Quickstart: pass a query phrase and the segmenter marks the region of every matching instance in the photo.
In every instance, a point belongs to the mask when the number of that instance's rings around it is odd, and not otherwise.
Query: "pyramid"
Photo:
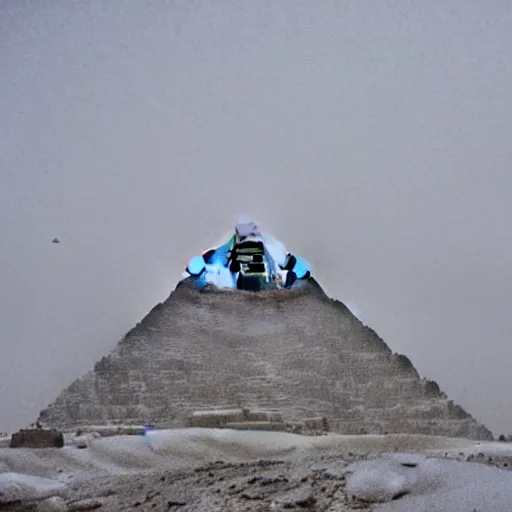
[[[357,318],[339,301],[330,299],[314,279],[310,278],[302,287],[292,290],[268,290],[257,293],[240,290],[225,290],[209,287],[200,290],[187,279],[181,281],[166,301],[158,305],[120,341],[114,350],[95,364],[93,369],[74,382],[40,413],[39,421],[49,426],[63,428],[119,422],[135,424],[150,424],[169,428],[185,426],[188,417],[195,411],[216,408],[243,408],[278,411],[286,422],[299,422],[308,418],[327,417],[330,431],[349,434],[413,433],[492,440],[492,434],[461,407],[451,402],[435,382],[421,377],[406,356],[394,353],[378,335]]]

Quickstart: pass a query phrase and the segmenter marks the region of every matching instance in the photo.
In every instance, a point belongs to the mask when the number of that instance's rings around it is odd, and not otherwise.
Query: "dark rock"
[[[252,491],[248,491],[241,494],[241,498],[248,500],[259,500],[263,499],[263,497],[260,493]]]
[[[409,494],[409,491],[405,490],[400,492],[399,492],[392,496],[391,500],[397,500]]]
[[[158,496],[161,494],[160,491],[153,490],[146,493],[146,501],[149,501]]]
[[[265,460],[259,459],[256,464],[257,466],[262,468],[271,467],[276,465],[280,465],[284,464],[284,461],[270,460]]]
[[[294,489],[279,497],[279,502],[281,502],[285,508],[292,508],[296,506],[303,508],[311,508],[315,506],[316,500],[312,492],[312,490],[309,486],[307,487],[302,487]]]
[[[112,496],[117,494],[117,491],[113,489],[109,488],[107,488],[97,494],[97,497],[105,497]]]
[[[430,397],[440,397],[441,395],[441,391],[439,385],[434,381],[430,380],[426,380],[425,385],[425,394]]]
[[[185,506],[187,503],[185,501],[172,499],[170,500],[168,500],[167,503],[168,508],[174,507],[178,507]]]
[[[38,428],[34,429],[25,429],[13,434],[11,438],[10,447],[13,448],[53,448],[55,447],[60,448],[64,446],[64,440],[62,432],[55,429],[41,429]]]
[[[310,493],[309,494],[305,496],[302,498],[297,499],[295,502],[296,505],[300,507],[305,508],[313,507],[316,502],[316,498]]]
[[[281,483],[287,483],[288,479],[283,475],[279,474],[269,474],[267,475],[262,475],[261,477],[261,481],[260,485],[263,486]]]
[[[83,512],[100,508],[103,506],[103,500],[96,498],[88,498],[90,499],[85,499],[73,502],[68,504],[68,508],[69,512]]]

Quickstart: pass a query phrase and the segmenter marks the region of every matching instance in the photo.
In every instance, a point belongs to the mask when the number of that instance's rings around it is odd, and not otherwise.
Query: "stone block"
[[[62,432],[55,429],[29,429],[23,430],[23,429],[12,435],[10,445],[11,448],[60,448],[64,446],[64,440]]]

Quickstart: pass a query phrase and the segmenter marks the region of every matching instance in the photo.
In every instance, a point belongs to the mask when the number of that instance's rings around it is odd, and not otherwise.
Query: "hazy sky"
[[[512,338],[512,237],[509,226],[512,213],[512,6],[511,0],[350,0],[144,1],[140,0],[44,1],[2,0],[0,8],[0,431],[27,426],[68,385],[114,347],[119,339],[174,288],[189,258],[229,234],[238,213],[250,214],[291,249],[314,263],[316,276],[328,294],[357,307],[362,320],[379,333],[393,350],[408,355],[422,375],[436,380],[444,391],[497,433],[512,432]]]

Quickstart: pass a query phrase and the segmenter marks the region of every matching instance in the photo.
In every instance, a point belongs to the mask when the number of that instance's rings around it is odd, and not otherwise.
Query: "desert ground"
[[[0,444],[0,510],[49,512],[93,510],[116,511],[269,511],[300,510],[341,512],[354,510],[484,512],[512,510],[512,444],[416,435],[349,436],[333,434],[310,436],[279,432],[199,428],[148,431],[143,435],[119,435],[103,437],[94,432],[65,434],[65,447],[36,449],[10,448],[6,437]]]

